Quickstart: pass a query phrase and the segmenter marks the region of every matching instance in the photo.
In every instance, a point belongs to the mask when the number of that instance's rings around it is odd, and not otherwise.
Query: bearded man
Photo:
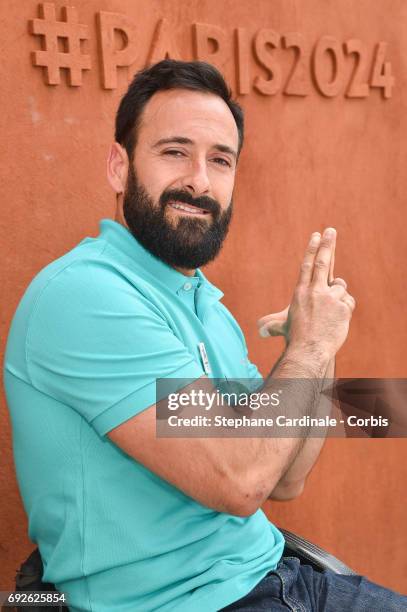
[[[137,74],[119,105],[116,122],[116,138],[108,157],[108,179],[117,199],[116,220],[102,219],[98,237],[84,239],[78,246],[45,268],[31,283],[18,308],[10,331],[5,364],[5,382],[13,429],[15,460],[20,489],[29,521],[29,537],[38,544],[44,564],[44,580],[67,594],[70,610],[113,612],[252,610],[398,610],[407,600],[360,578],[318,573],[294,559],[282,559],[284,537],[259,508],[268,498],[287,499],[298,496],[321,448],[321,440],[258,438],[157,438],[156,433],[156,379],[187,379],[210,387],[210,377],[247,379],[259,384],[260,373],[248,358],[244,337],[235,319],[221,302],[222,293],[198,269],[218,255],[230,225],[236,168],[243,141],[243,114],[217,69],[205,63],[165,60]],[[312,413],[319,381],[332,374],[333,359],[346,338],[355,303],[343,280],[328,277],[335,248],[335,231],[328,227],[322,236],[316,231],[310,239],[285,325],[287,348],[262,388],[271,391],[276,380],[306,377],[314,381],[300,398],[302,415]]]

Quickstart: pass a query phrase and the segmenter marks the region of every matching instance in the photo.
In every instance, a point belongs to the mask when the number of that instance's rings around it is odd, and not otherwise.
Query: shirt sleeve
[[[255,364],[253,364],[248,358],[247,361],[247,365],[249,374],[249,378],[254,386],[254,388],[256,388],[262,384],[264,379],[262,375]]]
[[[255,364],[250,361],[248,357],[247,350],[246,346],[246,350],[247,368],[249,377],[248,380],[248,386],[251,392],[257,391],[261,388],[264,383],[264,380],[262,375]]]
[[[77,262],[68,267],[51,280],[38,298],[30,320],[26,344],[27,369],[34,387],[76,410],[102,435],[152,405],[156,403],[156,378],[196,379],[203,375],[202,368],[180,339],[176,337],[162,312],[124,277],[106,264]]]

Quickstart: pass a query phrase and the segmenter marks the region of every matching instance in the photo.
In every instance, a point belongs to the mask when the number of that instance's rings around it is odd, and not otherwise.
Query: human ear
[[[125,190],[127,178],[129,162],[126,150],[118,143],[114,142],[110,148],[107,163],[107,178],[113,190],[118,194],[122,194]]]

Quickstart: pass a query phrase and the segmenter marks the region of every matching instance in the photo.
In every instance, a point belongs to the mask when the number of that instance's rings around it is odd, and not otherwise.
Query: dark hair
[[[136,141],[137,132],[143,110],[149,99],[158,91],[178,88],[212,93],[224,100],[234,117],[238,131],[239,142],[238,147],[239,154],[243,144],[244,117],[243,111],[237,102],[233,101],[231,92],[220,72],[213,66],[205,62],[199,61],[193,61],[189,62],[166,59],[138,72],[133,79],[121,101],[116,115],[115,140],[126,149],[129,159],[132,159]]]

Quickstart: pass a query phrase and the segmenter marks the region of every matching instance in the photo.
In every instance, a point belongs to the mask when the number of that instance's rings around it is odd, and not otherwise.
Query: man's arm
[[[282,501],[292,499],[301,494],[304,488],[306,479],[319,456],[326,439],[326,431],[322,427],[319,431],[320,436],[316,438],[308,437],[305,441],[303,446],[292,463],[270,495],[270,499]],[[262,337],[281,335],[288,341],[288,315],[289,307],[280,312],[262,317],[259,321],[260,333]],[[335,278],[334,273],[336,242],[336,234],[333,241],[328,281],[328,285],[339,284],[347,288],[346,282],[340,278]],[[331,413],[332,401],[324,393],[320,399],[319,412],[324,416]],[[329,382],[335,378],[335,358],[332,358],[328,365],[325,377]]]
[[[155,405],[123,423],[109,432],[110,439],[133,458],[198,502],[212,509],[241,516],[251,515],[263,504],[293,461],[304,441],[299,438],[287,439],[265,438],[200,438],[184,439],[156,438]],[[263,390],[272,393],[279,389],[279,380],[287,378],[286,387],[295,396],[297,379],[305,378],[309,380],[298,404],[298,416],[312,414],[319,395],[321,381],[324,377],[329,362],[346,339],[352,308],[346,300],[348,295],[344,287],[329,287],[327,281],[333,243],[332,236],[326,233],[320,245],[311,242],[306,253],[292,303],[289,345],[272,378],[267,379]],[[214,391],[208,378],[199,380],[208,387],[207,392]]]
[[[302,443],[302,439],[282,440],[263,438],[253,438],[239,439],[230,437],[216,438],[156,438],[156,406],[152,406],[109,432],[108,437],[130,456],[198,502],[215,510],[241,516],[251,515],[263,504],[287,467],[293,460]],[[294,379],[300,377],[308,377],[315,380],[309,387],[307,397],[303,398],[302,407],[304,414],[312,411],[319,389],[317,381],[323,377],[326,358],[322,355],[309,355],[308,368],[304,360],[300,363],[299,354],[287,352],[287,359],[282,361],[276,375],[280,378]],[[203,389],[205,393],[215,394],[216,390],[209,379],[202,377],[194,388],[194,383],[183,389],[183,393],[189,393],[195,388]],[[269,394],[277,392],[278,379],[272,379],[263,390]]]
[[[308,437],[305,441],[294,460],[270,494],[269,498],[273,500],[284,501],[294,498],[301,494],[304,488],[306,479],[319,456],[326,439],[326,430],[320,428],[320,437]],[[331,359],[326,370],[325,378],[329,380],[333,380],[335,373],[335,359]],[[331,400],[322,394],[319,401],[325,404],[329,402],[332,404]],[[324,415],[330,412],[324,405],[322,411]]]

